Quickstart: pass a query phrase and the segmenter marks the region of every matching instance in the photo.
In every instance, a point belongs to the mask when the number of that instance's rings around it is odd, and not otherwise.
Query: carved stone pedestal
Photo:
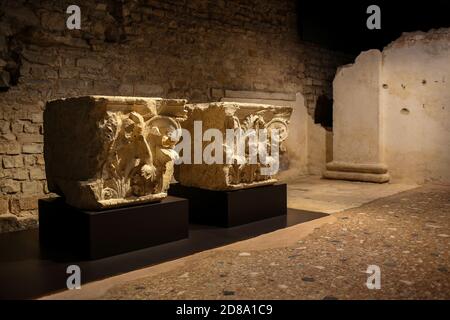
[[[177,183],[171,185],[168,191],[170,195],[183,197],[189,199],[189,219],[191,223],[224,227],[231,227],[287,214],[287,193],[286,184],[278,184],[255,187],[246,189],[222,191],[202,189],[194,187],[188,187]]]
[[[66,204],[63,198],[45,199],[39,200],[39,234],[41,246],[59,251],[65,254],[71,254],[84,259],[96,259],[183,239],[188,237],[188,200],[169,196],[160,202],[144,204],[123,208],[116,208],[99,211],[81,210]]]

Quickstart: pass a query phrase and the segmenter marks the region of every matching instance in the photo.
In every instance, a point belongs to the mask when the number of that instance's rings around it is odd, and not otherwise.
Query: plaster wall
[[[382,102],[384,110],[385,134],[384,139],[385,157],[392,179],[409,181],[420,183],[431,181],[444,182],[450,182],[450,29],[442,29],[429,33],[417,33],[405,35],[393,43],[383,51],[383,69],[382,82],[385,86],[382,90]]]
[[[312,117],[308,116],[306,119],[307,133],[307,163],[308,173],[314,175],[320,175],[325,169],[326,163],[331,161],[333,158],[333,132],[325,129],[324,127],[319,124],[315,123]]]
[[[345,66],[339,70],[333,83],[334,105],[333,114],[334,137],[333,162],[328,164],[324,177],[377,182],[396,181],[406,181],[414,183],[437,182],[446,183],[450,181],[450,30],[445,28],[426,32],[405,33],[381,52],[377,50],[370,50],[359,55],[354,64]]]
[[[334,96],[333,117],[333,122],[339,124],[334,127],[333,133],[336,138],[333,142],[334,144],[334,155],[333,160],[348,163],[358,163],[362,164],[377,163],[381,160],[380,141],[380,104],[379,99],[381,64],[381,53],[377,50],[369,50],[359,55],[353,65],[344,66],[339,69],[333,83]]]

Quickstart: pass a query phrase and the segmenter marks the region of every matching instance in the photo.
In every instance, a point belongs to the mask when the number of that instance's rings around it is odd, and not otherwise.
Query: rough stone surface
[[[383,162],[382,109],[380,92],[381,92],[382,53],[378,50],[370,50],[360,54],[354,64],[344,66],[339,69],[333,82],[333,94],[334,99],[333,110],[333,161],[327,164],[327,169],[324,173],[324,177],[332,179],[341,179],[382,183],[389,181],[388,168]]]
[[[384,112],[385,162],[388,166],[393,179],[405,181],[412,181],[417,183],[432,182],[450,183],[450,81],[450,35],[450,28],[444,28],[423,32],[406,33],[383,50],[383,65],[382,92]]]
[[[243,251],[229,250],[216,250],[203,254],[201,259],[192,259],[170,270],[113,287],[101,299],[316,299],[450,299],[450,257],[449,253],[450,221],[448,216],[450,205],[450,188],[445,186],[426,186],[377,200],[357,208],[347,210],[334,214],[335,222],[323,225],[304,238],[301,233],[296,236],[298,240],[292,246],[250,251],[245,248],[246,255],[241,255]],[[381,289],[369,290],[365,284],[369,275],[365,272],[370,264],[381,268]]]
[[[283,141],[288,137],[288,124],[292,111],[292,107],[286,107],[249,103],[223,102],[187,105],[188,113],[188,119],[180,125],[189,132],[191,137],[189,148],[189,154],[194,155],[190,160],[189,164],[183,163],[177,166],[175,177],[177,181],[183,185],[213,190],[224,190],[245,188],[275,183],[274,174],[269,174],[265,172],[271,166],[278,169],[280,164],[275,165],[268,159],[274,159],[279,162],[280,154],[283,149]],[[272,154],[271,143],[272,130],[277,130],[279,137],[276,154]],[[211,129],[216,130],[217,134],[214,138],[205,139],[205,133]],[[240,138],[236,138],[229,133],[235,133],[242,132]],[[267,157],[261,157],[260,148],[265,150]],[[210,156],[214,163],[209,163],[207,156]],[[203,159],[196,159],[196,154],[201,155]],[[253,153],[255,161],[250,161]],[[266,140],[262,140],[265,136]]]
[[[267,104],[279,106],[292,107],[292,113],[289,122],[289,133],[287,138],[283,143],[284,149],[280,159],[280,172],[276,175],[276,179],[285,180],[288,178],[297,177],[309,174],[315,174],[310,165],[318,166],[321,168],[325,166],[325,160],[314,159],[313,161],[309,161],[312,153],[325,155],[325,151],[321,148],[326,144],[314,143],[314,149],[309,152],[308,147],[308,142],[313,140],[313,137],[321,136],[323,132],[317,132],[308,128],[312,122],[306,107],[304,96],[298,92],[295,96],[289,95],[284,95],[255,91],[250,92],[246,91],[234,91],[226,90],[226,93],[217,93],[217,97],[222,101],[248,103]]]
[[[309,113],[313,114],[318,96],[325,94],[331,97],[331,85],[337,66],[350,62],[351,57],[300,40],[296,30],[295,1],[245,0],[218,1],[214,0],[172,1],[161,0],[145,1],[83,1],[78,3],[82,14],[81,30],[65,30],[66,9],[72,1],[35,1],[9,0],[2,2],[2,13],[0,20],[0,157],[5,158],[16,155],[24,155],[24,169],[44,168],[44,161],[38,147],[22,147],[28,145],[42,145],[43,124],[38,122],[47,101],[60,98],[89,95],[159,96],[165,98],[186,98],[193,102],[218,101],[212,95],[213,89],[226,90],[260,91],[292,95],[299,91],[303,93]],[[20,181],[5,177],[0,171],[0,193],[7,198],[10,205],[15,199],[29,196],[21,192]],[[37,211],[26,211],[36,218]],[[48,196],[44,187],[41,197]]]
[[[150,98],[92,96],[57,100],[48,103],[44,113],[44,122],[45,134],[44,153],[48,187],[50,191],[64,196],[68,204],[83,209],[98,209],[160,200],[167,196],[167,190],[173,175],[173,167],[177,154],[172,148],[178,142],[176,132],[180,127],[179,121],[185,120],[185,100]],[[31,178],[38,180],[43,179],[42,172],[33,169],[30,173]]]
[[[328,164],[324,177],[331,178],[378,182],[385,182],[392,178],[397,181],[423,183],[431,181],[445,183],[450,182],[450,111],[450,85],[448,81],[450,77],[450,27],[422,32],[406,33],[382,50],[371,50],[361,53],[353,64],[339,68],[333,83],[334,97],[333,116],[333,162]]]

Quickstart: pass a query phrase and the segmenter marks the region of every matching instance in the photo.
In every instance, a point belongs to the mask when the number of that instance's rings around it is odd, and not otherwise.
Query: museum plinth
[[[56,249],[63,252],[69,252],[85,259],[96,259],[140,249],[165,243],[183,239],[188,237],[188,200],[181,198],[170,196],[158,202],[126,207],[122,207],[98,211],[81,210],[66,204],[63,198],[39,199],[39,234],[41,246],[45,248]]]
[[[287,191],[286,184],[276,184],[243,189],[224,191],[210,190],[193,187],[184,186],[178,183],[174,183],[170,187],[168,191],[170,195],[185,198],[189,200],[189,220],[191,223],[224,227],[232,227],[261,220],[287,214]]]

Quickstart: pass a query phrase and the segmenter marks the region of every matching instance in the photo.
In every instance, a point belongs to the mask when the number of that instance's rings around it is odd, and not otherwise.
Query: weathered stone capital
[[[176,167],[175,177],[182,185],[214,190],[229,190],[253,187],[261,185],[272,184],[276,182],[272,174],[264,173],[273,167],[273,161],[279,162],[278,150],[283,151],[282,143],[288,136],[288,124],[292,111],[292,107],[285,107],[251,103],[223,102],[211,102],[213,103],[193,104],[187,105],[188,113],[188,118],[181,126],[191,134],[191,152],[195,154],[200,145],[200,156],[206,154],[223,162],[205,163],[204,159],[199,162],[183,163]],[[272,153],[271,133],[276,130],[279,135],[276,154]],[[204,140],[203,132],[213,129],[220,133],[219,137]],[[242,138],[228,140],[229,131],[244,131]],[[258,153],[256,162],[251,162],[252,154],[252,146]],[[201,133],[195,131],[196,123],[201,123]],[[243,141],[243,148],[239,147],[236,139]],[[263,141],[256,139],[264,137]],[[220,142],[216,141],[220,137]]]
[[[177,141],[173,132],[180,127],[180,122],[186,120],[185,100],[131,97],[88,96],[51,101],[47,104],[44,114],[44,152],[47,178],[49,190],[65,197],[67,204],[84,209],[99,209],[160,200],[165,197],[173,172],[173,163],[177,156],[173,149]]]

